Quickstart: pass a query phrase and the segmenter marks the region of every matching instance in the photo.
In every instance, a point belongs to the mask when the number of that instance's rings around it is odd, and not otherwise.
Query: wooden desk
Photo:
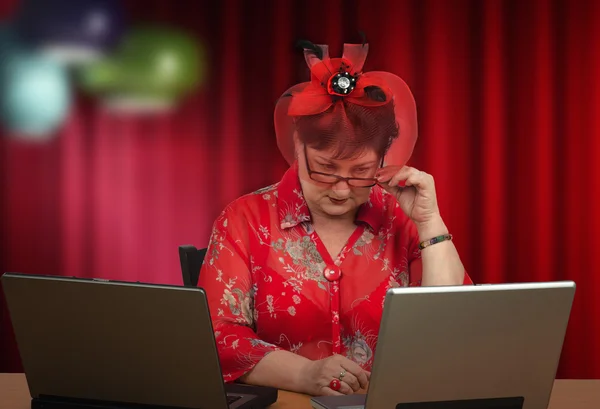
[[[600,380],[556,380],[549,408],[548,409],[600,409]],[[23,374],[0,374],[0,409],[30,409],[30,397],[25,377]],[[271,406],[270,409],[310,409],[309,397],[304,395],[281,391],[277,403]]]

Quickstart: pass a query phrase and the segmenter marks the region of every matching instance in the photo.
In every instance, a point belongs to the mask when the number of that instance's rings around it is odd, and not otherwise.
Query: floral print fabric
[[[386,291],[390,288],[402,286],[419,286],[421,281],[421,266],[418,234],[413,222],[401,211],[394,198],[378,186],[372,188],[368,202],[360,207],[356,220],[357,228],[335,260],[331,257],[312,227],[310,214],[303,196],[295,163],[279,183],[242,197],[230,204],[215,221],[206,257],[200,273],[198,286],[204,288],[207,294],[224,380],[230,383],[248,372],[269,352],[284,349],[314,360],[341,353],[368,371],[372,366]],[[464,283],[471,283],[467,274]]]

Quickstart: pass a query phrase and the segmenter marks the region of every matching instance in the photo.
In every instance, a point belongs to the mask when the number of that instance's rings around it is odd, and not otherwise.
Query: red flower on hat
[[[392,100],[392,92],[383,80],[367,73],[363,74],[362,69],[368,53],[368,44],[345,44],[342,58],[329,58],[327,46],[305,43],[305,58],[311,72],[311,80],[304,89],[292,93],[293,99],[290,105],[288,113],[293,116],[318,114],[326,110],[342,97],[349,102],[365,106],[376,106],[388,103]],[[376,101],[365,97],[365,88],[369,86],[376,86],[382,89],[386,95],[385,101]]]

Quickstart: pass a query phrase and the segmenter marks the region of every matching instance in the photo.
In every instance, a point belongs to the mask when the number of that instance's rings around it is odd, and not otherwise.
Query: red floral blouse
[[[394,197],[378,186],[372,188],[368,202],[360,207],[356,220],[357,228],[334,261],[312,227],[310,214],[303,196],[296,164],[288,170],[279,183],[239,198],[226,207],[214,224],[207,254],[200,274],[198,286],[204,288],[207,293],[224,379],[230,383],[249,371],[270,351],[285,349],[314,360],[341,353],[367,370],[371,370],[377,341],[385,294],[390,287],[419,286],[421,282],[421,265],[418,234],[415,225],[401,210]],[[465,273],[465,285],[472,282]]]

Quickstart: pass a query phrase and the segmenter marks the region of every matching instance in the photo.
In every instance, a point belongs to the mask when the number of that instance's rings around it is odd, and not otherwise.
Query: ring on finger
[[[335,378],[333,379],[332,379],[329,385],[329,386],[332,390],[337,391],[341,388],[341,381]]]
[[[339,379],[339,380],[343,380],[342,379],[346,374],[346,370],[344,369],[340,372]]]

